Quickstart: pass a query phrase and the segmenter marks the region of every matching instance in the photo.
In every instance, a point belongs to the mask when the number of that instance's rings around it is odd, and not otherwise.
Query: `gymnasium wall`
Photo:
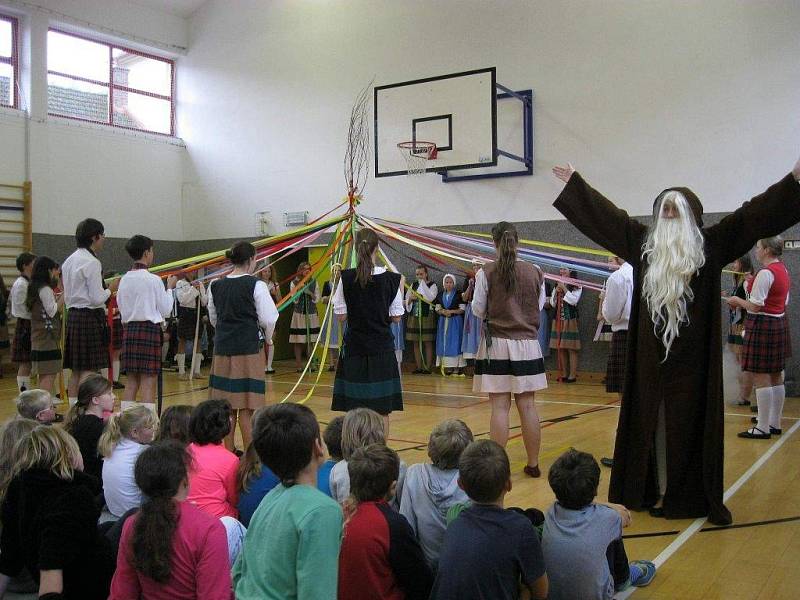
[[[176,57],[187,44],[188,25],[185,19],[157,12],[123,0],[46,0],[28,1],[0,0],[0,11],[20,18],[21,47],[21,78],[23,89],[23,107],[30,107],[29,133],[26,137],[24,112],[0,107],[0,182],[20,183],[26,179],[33,181],[33,231],[40,234],[73,235],[77,221],[88,216],[100,218],[110,236],[126,237],[135,232],[146,232],[155,239],[184,240],[181,216],[184,154],[185,148],[179,139],[122,130],[47,115],[46,38],[48,26],[56,26],[79,32],[88,30],[96,37],[109,36],[137,47],[149,47]]]
[[[800,10],[795,0],[751,2],[730,0],[642,2],[638,0],[586,1],[477,0],[395,1],[237,0],[210,0],[190,17],[190,52],[181,61],[180,133],[187,145],[185,228],[188,240],[251,233],[255,211],[269,210],[277,219],[284,210],[308,210],[310,214],[321,214],[340,200],[344,190],[342,160],[351,105],[359,90],[374,78],[376,85],[495,65],[499,82],[515,89],[535,90],[535,176],[445,185],[433,174],[419,180],[388,178],[369,181],[361,210],[367,214],[431,224],[559,219],[551,204],[561,185],[548,172],[554,163],[570,161],[594,184],[634,214],[647,214],[655,192],[679,183],[695,188],[710,212],[727,212],[790,170],[800,151],[800,34]]]

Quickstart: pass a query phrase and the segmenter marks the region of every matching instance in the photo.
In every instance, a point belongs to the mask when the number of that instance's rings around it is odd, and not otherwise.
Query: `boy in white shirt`
[[[152,239],[137,234],[126,242],[126,250],[134,262],[133,268],[121,278],[117,295],[117,302],[124,327],[122,361],[125,366],[128,380],[122,404],[122,410],[135,404],[137,392],[142,391],[142,403],[155,412],[156,380],[161,366],[162,324],[173,308],[173,290],[178,280],[174,275],[167,278],[167,290],[158,276],[147,271],[154,259]]]

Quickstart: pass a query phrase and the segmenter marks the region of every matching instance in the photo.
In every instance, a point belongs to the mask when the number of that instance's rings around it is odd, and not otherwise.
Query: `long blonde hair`
[[[385,433],[383,419],[377,412],[367,408],[357,408],[347,412],[344,418],[342,429],[342,453],[344,460],[348,460],[356,449],[375,443],[385,444]]]
[[[705,263],[704,242],[702,233],[696,223],[685,196],[678,191],[670,190],[664,194],[657,206],[654,223],[650,228],[640,256],[648,262],[642,281],[642,296],[646,301],[653,324],[654,334],[661,339],[665,349],[665,361],[675,339],[679,336],[679,327],[689,323],[688,307],[694,299],[694,293],[690,285],[691,279]],[[661,216],[662,207],[666,204],[673,204],[677,213],[677,218],[666,218]]]
[[[114,450],[123,437],[130,439],[130,434],[135,429],[148,428],[157,429],[158,419],[152,411],[144,405],[138,404],[123,411],[119,414],[111,416],[98,442],[98,451],[104,458],[108,458],[112,455]]]
[[[73,479],[76,465],[81,459],[80,449],[75,439],[63,429],[46,425],[39,425],[31,431],[29,435],[19,439],[14,449],[17,460],[13,470],[13,476],[30,469],[42,469],[47,470],[61,479],[69,481]]]
[[[18,441],[27,436],[39,425],[36,421],[30,419],[20,418],[8,420],[0,429],[0,504],[2,503],[8,486],[14,475],[15,466],[19,459],[16,451]]]

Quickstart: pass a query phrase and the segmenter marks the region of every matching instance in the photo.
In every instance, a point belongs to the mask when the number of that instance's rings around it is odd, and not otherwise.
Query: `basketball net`
[[[437,156],[436,143],[421,141],[398,142],[397,147],[406,161],[408,174],[410,176],[417,176],[425,174],[430,165],[429,161],[435,160]]]

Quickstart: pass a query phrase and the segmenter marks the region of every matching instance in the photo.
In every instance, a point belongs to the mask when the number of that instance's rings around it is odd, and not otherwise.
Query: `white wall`
[[[184,149],[179,141],[47,116],[46,83],[46,31],[50,25],[88,30],[136,45],[150,45],[175,56],[187,43],[188,26],[185,19],[161,13],[119,0],[39,0],[35,2],[0,1],[0,10],[19,16],[22,41],[21,66],[25,100],[31,111],[29,145],[26,151],[25,120],[21,111],[0,109],[0,182],[19,183],[26,179],[25,158],[29,154],[29,176],[33,184],[33,232],[73,235],[77,222],[89,215],[104,222],[108,236],[127,237],[135,233],[144,233],[156,239],[184,240],[181,218]]]
[[[727,211],[789,171],[800,149],[800,7],[795,0],[756,2],[726,0],[642,2],[638,0],[507,1],[449,0],[425,1],[211,0],[190,18],[190,51],[180,64],[179,130],[187,145],[183,223],[189,240],[252,234],[255,211],[307,210],[316,215],[338,203],[344,192],[342,166],[347,120],[355,94],[374,76],[377,85],[486,66],[497,66],[499,82],[517,89],[535,89],[535,177],[444,185],[432,174],[419,181],[394,178],[369,181],[363,213],[435,224],[559,218],[550,205],[560,187],[548,172],[553,163],[571,160],[593,184],[635,214],[648,213],[654,195],[668,185],[687,184],[701,195],[708,211]]]

